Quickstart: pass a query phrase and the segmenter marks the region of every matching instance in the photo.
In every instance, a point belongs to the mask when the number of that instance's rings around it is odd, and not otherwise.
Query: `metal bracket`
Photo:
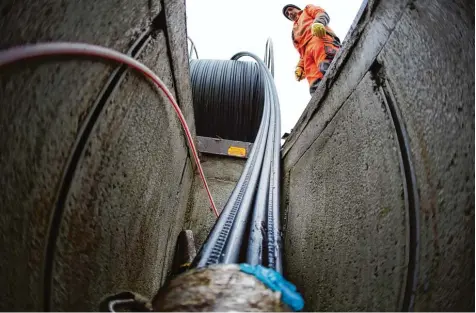
[[[253,143],[248,142],[236,141],[218,138],[213,138],[207,137],[197,136],[197,147],[199,152],[204,153],[235,157],[242,158],[247,158],[251,150]]]

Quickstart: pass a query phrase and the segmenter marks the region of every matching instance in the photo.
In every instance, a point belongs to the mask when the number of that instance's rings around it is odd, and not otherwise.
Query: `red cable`
[[[170,92],[158,76],[143,64],[129,56],[113,50],[99,46],[80,43],[67,43],[61,42],[59,43],[41,43],[16,47],[0,51],[0,66],[9,64],[31,58],[62,55],[91,56],[114,61],[125,64],[141,73],[153,81],[159,89],[163,91],[169,101],[172,105],[180,121],[185,133],[189,147],[192,152],[193,157],[196,164],[210,203],[211,209],[218,218],[219,214],[214,202],[205,177],[191,133],[183,115],[178,105]]]

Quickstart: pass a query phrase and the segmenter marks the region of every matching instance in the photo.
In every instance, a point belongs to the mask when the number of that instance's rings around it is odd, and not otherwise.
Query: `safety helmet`
[[[301,11],[301,9],[297,6],[293,4],[288,4],[284,6],[282,11],[284,16],[288,19],[292,21],[290,17],[286,14],[287,9],[291,7],[291,8],[295,8]]]

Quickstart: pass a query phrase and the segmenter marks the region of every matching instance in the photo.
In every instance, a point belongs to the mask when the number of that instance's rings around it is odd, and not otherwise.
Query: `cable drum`
[[[191,80],[196,128],[197,135],[201,136],[249,142],[254,142],[260,125],[264,103],[264,82],[258,63],[252,62],[229,60],[191,60],[190,64]]]

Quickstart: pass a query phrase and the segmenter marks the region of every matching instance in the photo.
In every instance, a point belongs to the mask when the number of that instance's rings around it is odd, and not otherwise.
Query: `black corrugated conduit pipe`
[[[280,152],[281,147],[280,140],[280,114],[279,101],[271,70],[273,67],[273,56],[271,51],[267,66],[269,70],[262,70],[265,76],[267,94],[270,94],[272,109],[272,121],[270,126],[266,150],[269,153],[271,160],[266,159],[263,166],[262,174],[260,179],[267,181],[270,174],[268,188],[259,188],[256,197],[253,219],[251,223],[250,236],[248,243],[247,257],[246,262],[252,264],[261,264],[282,273],[282,248],[280,224],[280,163],[281,159]],[[231,59],[237,59],[244,56],[250,56],[254,58],[260,63],[257,57],[249,53],[239,53]],[[267,45],[272,51],[272,42],[268,40]],[[266,224],[262,213],[264,210],[266,213]],[[268,175],[267,166],[272,168]],[[266,203],[267,207],[263,208],[261,203]]]
[[[282,254],[279,215],[279,203],[280,153],[280,122],[279,103],[276,89],[274,85],[272,71],[274,67],[273,60],[272,42],[268,40],[265,53],[265,63],[253,54],[245,52],[236,54],[231,60],[237,60],[242,57],[251,57],[256,61],[258,73],[263,82],[264,106],[259,130],[251,152],[242,174],[236,186],[222,212],[199,253],[194,261],[193,266],[201,267],[221,263],[235,263],[246,262],[252,264],[262,264],[282,273]],[[235,86],[238,90],[242,86]],[[226,91],[231,93],[231,89]]]
[[[225,245],[228,240],[230,232],[235,220],[238,211],[241,207],[246,194],[247,196],[246,201],[252,200],[254,196],[254,192],[256,188],[259,173],[264,152],[266,136],[268,132],[270,111],[270,106],[269,102],[265,101],[264,105],[262,121],[252,149],[240,178],[231,195],[221,213],[219,218],[214,226],[192,265],[193,266],[201,267],[213,264],[223,263]]]

